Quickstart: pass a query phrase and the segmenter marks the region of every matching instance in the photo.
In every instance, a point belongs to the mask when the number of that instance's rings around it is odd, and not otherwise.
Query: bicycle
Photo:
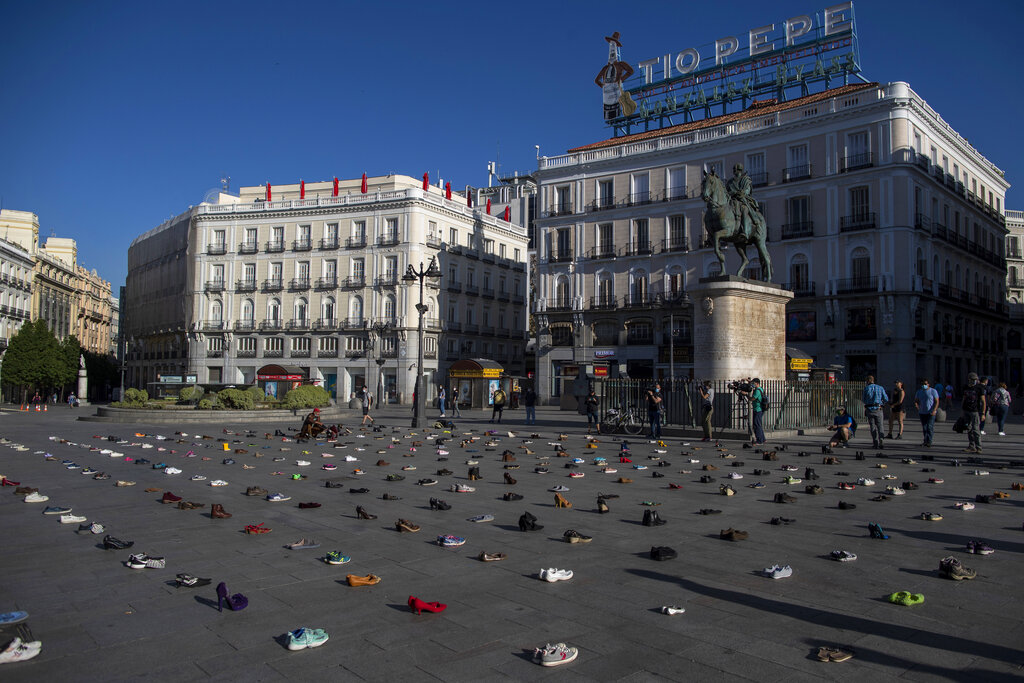
[[[620,411],[616,408],[612,407],[607,410],[601,423],[601,433],[613,433],[622,430],[628,434],[634,436],[639,434],[642,430],[644,426],[644,418],[642,413],[631,408],[627,408]]]

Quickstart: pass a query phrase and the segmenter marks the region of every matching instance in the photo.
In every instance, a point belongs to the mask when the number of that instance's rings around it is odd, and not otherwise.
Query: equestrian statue
[[[772,274],[771,260],[766,247],[767,231],[765,220],[752,193],[752,181],[741,164],[737,163],[733,168],[734,176],[725,183],[716,175],[714,168],[704,172],[701,187],[701,197],[706,202],[707,210],[704,216],[704,227],[713,243],[714,252],[725,272],[725,258],[721,249],[721,241],[733,242],[742,260],[736,275],[742,277],[749,261],[746,251],[748,246],[752,244],[756,247],[762,268],[762,280],[771,282]]]

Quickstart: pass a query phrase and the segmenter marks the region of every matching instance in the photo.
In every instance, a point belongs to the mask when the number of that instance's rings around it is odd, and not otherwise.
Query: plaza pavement
[[[908,420],[905,440],[887,441],[886,458],[853,459],[868,439],[866,426],[852,448],[837,452],[841,465],[822,465],[823,433],[784,438],[778,462],[765,462],[735,441],[722,442],[736,459],[694,439],[669,438],[665,467],[636,471],[617,463],[620,437],[604,436],[597,450],[585,450],[583,417],[541,408],[537,427],[522,426],[523,411],[508,411],[495,448],[458,446],[462,432],[490,428],[480,411],[459,420],[446,464],[427,443],[409,458],[409,411],[389,408],[377,414],[385,432],[345,439],[348,449],[263,439],[273,425],[257,425],[259,438],[229,437],[250,452],[225,465],[219,440],[188,437],[183,445],[133,434],[174,436],[175,426],[75,422],[77,412],[63,408],[47,413],[0,413],[0,435],[30,447],[23,453],[0,445],[0,473],[51,496],[48,504],[26,504],[8,488],[0,489],[0,609],[25,609],[43,652],[33,661],[0,666],[3,681],[540,680],[652,681],[949,680],[1014,680],[1024,675],[1021,568],[1024,551],[1024,493],[1009,490],[1024,470],[998,466],[1023,457],[1024,424],[1013,416],[1006,437],[984,437],[987,476],[971,476],[976,466],[950,467],[967,440],[938,424],[932,462],[923,462],[918,423]],[[97,537],[41,513],[46,505],[66,505],[135,545],[131,551],[104,551]],[[577,662],[548,670],[531,662],[532,648],[561,640],[580,649]],[[177,476],[47,439],[51,435],[181,467]],[[814,497],[781,482],[787,463],[815,468],[827,493]],[[331,640],[317,649],[289,653],[283,635],[301,625],[327,629]],[[214,587],[219,580],[249,597],[249,608],[237,613],[216,610]],[[978,571],[977,580],[954,582],[937,576],[938,561],[949,554]],[[572,479],[549,443],[562,431],[568,453],[585,458],[584,479]],[[886,471],[921,487],[887,503],[868,500],[884,488]],[[181,511],[143,490],[151,485],[206,504],[201,511]],[[132,551],[167,556],[166,569],[131,570],[122,564]],[[1002,490],[1012,497],[966,512],[953,509],[953,501]],[[405,606],[409,595],[449,604],[442,614],[415,616]],[[469,457],[481,460],[476,493],[449,493],[450,482],[466,482]],[[851,648],[856,657],[844,663],[820,663],[814,656],[821,645]],[[519,447],[532,430],[542,435],[529,447],[550,461],[550,474],[534,474],[535,459]],[[292,501],[276,504],[243,495],[250,484],[286,493]],[[517,454],[516,486],[502,484],[501,452],[508,447]],[[669,524],[654,528],[641,526],[644,499],[662,502],[656,509]],[[198,431],[214,437],[246,427],[226,415]],[[573,580],[549,584],[536,578],[542,566],[573,569]],[[900,589],[924,594],[924,605],[893,606],[885,597]],[[173,587],[179,571],[214,579],[200,590]],[[112,475],[102,482],[59,464],[64,457]],[[655,563],[647,555],[653,545],[669,545],[680,553],[676,560]],[[984,539],[997,550],[990,556],[967,555],[963,546],[970,539]],[[793,577],[774,581],[757,572],[775,563],[793,566]],[[376,587],[352,588],[344,582],[346,573],[383,577]],[[549,487],[566,484],[573,509],[555,509]],[[655,446],[631,438],[634,464],[647,464]],[[870,475],[879,485],[842,492],[835,483]],[[446,532],[468,538],[462,548],[442,549],[433,540]],[[521,534],[516,521],[527,509],[545,529]],[[322,543],[320,550],[290,551],[282,547],[305,536]],[[733,469],[743,474],[730,498],[716,493]],[[608,515],[596,514],[597,492],[618,494]],[[353,558],[346,566],[328,566],[321,557],[334,548]],[[746,542],[720,541],[718,531],[732,527],[750,532]],[[400,516],[422,526],[420,533],[398,534],[392,526]],[[196,472],[231,482],[226,489],[188,480]],[[827,559],[834,548],[856,552],[858,561],[843,564]],[[418,467],[399,482],[384,482],[384,475],[410,463]],[[567,528],[594,537],[589,545],[562,542]],[[350,477],[343,455],[355,454],[366,475]],[[262,521],[274,531],[256,537],[242,533],[243,526]],[[706,462],[719,466],[714,484],[697,483]],[[603,454],[619,473],[603,475],[590,461]],[[867,523],[880,522],[891,540],[870,540]],[[210,520],[209,504],[221,502],[233,519]],[[480,550],[508,553],[504,562],[479,562]],[[429,497],[448,500],[451,511],[430,511]],[[107,434],[157,446],[112,445]],[[687,608],[683,615],[664,616],[659,609],[669,603]],[[779,491],[792,491],[797,504],[773,504]],[[356,504],[380,517],[372,521],[355,519]],[[278,471],[310,475],[304,482],[269,474]],[[471,524],[467,517],[493,513],[493,523]],[[500,499],[507,489],[526,495],[519,503]],[[788,527],[768,524],[775,515],[798,520]],[[923,521],[921,512],[940,512],[944,521]],[[326,479],[345,481],[346,489],[326,489]],[[437,487],[416,486],[421,477],[438,478]],[[115,479],[134,479],[136,487],[115,488]],[[190,447],[211,460],[181,457]],[[388,450],[393,425],[402,444]],[[319,509],[297,509],[305,500],[323,503]],[[721,515],[697,515],[700,508],[721,508]],[[294,466],[305,449],[312,466]],[[350,494],[348,486],[370,488],[370,494]],[[339,465],[335,473],[320,470],[323,461]],[[856,510],[839,510],[838,501],[855,502]],[[58,462],[47,462],[36,451],[52,452]],[[754,477],[754,468],[771,470],[770,476]],[[446,465],[455,475],[434,477]],[[760,478],[767,488],[746,488]],[[403,499],[382,501],[384,491]]]

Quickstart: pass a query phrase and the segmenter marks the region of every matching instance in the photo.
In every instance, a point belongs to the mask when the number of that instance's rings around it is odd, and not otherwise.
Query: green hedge
[[[321,407],[329,405],[330,397],[327,391],[322,387],[310,385],[304,385],[289,391],[281,402],[281,407],[291,409]]]

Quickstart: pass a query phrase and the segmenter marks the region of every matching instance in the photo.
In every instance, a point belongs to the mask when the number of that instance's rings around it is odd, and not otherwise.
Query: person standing
[[[587,434],[591,433],[592,422],[597,433],[600,434],[600,422],[598,416],[598,410],[599,400],[592,385],[587,395],[584,400],[588,427]]]
[[[750,398],[752,414],[753,444],[760,445],[766,443],[763,427],[763,414],[765,406],[765,395],[761,387],[759,378],[753,378],[750,383],[752,387]]]
[[[703,435],[702,441],[710,441],[712,437],[712,427],[711,423],[713,412],[713,403],[714,391],[710,380],[706,380],[698,385],[698,390],[701,401],[701,417],[704,437]]]
[[[653,387],[647,391],[646,398],[646,403],[648,418],[650,425],[650,432],[647,437],[654,439],[661,439],[661,413],[662,397]]]
[[[966,423],[968,438],[968,446],[964,451],[970,453],[981,453],[982,449],[980,437],[981,433],[980,426],[980,416],[985,413],[986,405],[984,388],[978,381],[978,375],[972,371],[968,376],[968,384],[961,394],[961,400],[962,416]]]
[[[537,395],[531,386],[526,389],[523,399],[526,416],[526,424],[532,425],[536,424],[536,413],[535,411]]]
[[[446,392],[445,388],[442,383],[438,388],[438,404],[440,416],[442,418],[446,418]]]
[[[935,389],[931,388],[928,380],[922,380],[921,386],[916,393],[915,398],[915,406],[919,413],[919,418],[922,424],[923,436],[923,441],[921,445],[925,447],[931,447],[933,438],[935,418],[939,405],[939,396]]]
[[[873,443],[872,448],[883,449],[883,418],[882,407],[889,403],[889,398],[883,387],[875,383],[874,377],[870,375],[866,378],[866,384],[863,391],[862,397]]]
[[[992,393],[991,400],[991,412],[997,423],[999,436],[1005,436],[1005,420],[1009,411],[1010,405],[1012,399],[1005,382],[1000,382],[997,389]]]
[[[460,393],[458,386],[453,386],[451,397],[452,403],[453,417],[462,418],[459,405]]]
[[[904,407],[903,405],[906,395],[902,380],[896,380],[890,403],[890,412],[887,438],[892,439],[901,440],[904,427]],[[897,435],[893,438],[893,426],[898,423],[898,430]]]
[[[365,425],[368,420],[372,424],[375,420],[370,414],[370,410],[372,406],[373,398],[365,384],[360,391],[360,398],[362,406],[363,417],[361,425]],[[414,402],[417,397],[414,396]]]
[[[499,387],[494,393],[492,399],[493,403],[492,416],[489,423],[495,423],[495,416],[499,424],[501,423],[502,413],[504,409],[507,398],[505,391]]]
[[[76,397],[74,392],[69,393],[67,401],[68,401],[69,408],[74,408],[76,404]]]
[[[984,376],[979,378],[979,384],[986,400],[986,405],[991,406],[992,404],[991,396],[994,390],[994,386],[990,384],[990,380],[988,376]],[[985,429],[987,418],[987,413],[983,411],[980,415],[980,435],[986,435]]]

